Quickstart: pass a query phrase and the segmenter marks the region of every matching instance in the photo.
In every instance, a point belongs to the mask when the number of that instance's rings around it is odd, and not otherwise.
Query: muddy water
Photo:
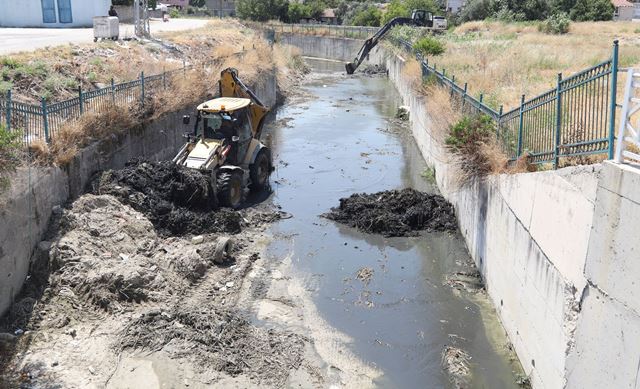
[[[277,170],[273,177],[276,203],[293,216],[273,226],[271,232],[275,238],[267,252],[274,261],[287,256],[292,258],[291,274],[286,275],[302,282],[321,318],[336,331],[347,335],[349,351],[380,373],[373,382],[377,387],[436,388],[451,386],[441,367],[441,353],[444,346],[453,345],[467,351],[471,357],[472,376],[469,388],[515,388],[513,368],[506,350],[506,340],[491,308],[484,297],[462,293],[444,285],[447,275],[462,269],[470,260],[460,236],[455,234],[426,234],[418,238],[385,238],[361,233],[319,217],[342,198],[356,192],[371,192],[395,188],[410,187],[426,191],[436,190],[422,175],[426,167],[411,137],[390,122],[400,102],[397,92],[387,78],[349,77],[340,74],[343,64],[313,61],[315,74],[301,87],[313,97],[292,102],[278,112],[279,126],[271,130]],[[363,267],[373,268],[373,276],[368,284],[356,278],[356,273]]]

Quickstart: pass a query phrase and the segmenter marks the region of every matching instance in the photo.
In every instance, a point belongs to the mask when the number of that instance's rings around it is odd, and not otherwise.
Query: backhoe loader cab
[[[174,159],[174,163],[192,169],[200,170],[211,178],[211,187],[216,193],[216,197],[220,205],[235,208],[241,205],[246,189],[257,191],[261,190],[267,186],[272,167],[271,152],[259,139],[264,117],[269,110],[237,79],[236,69],[228,69],[223,72],[223,77],[230,76],[234,83],[223,86],[222,79],[220,83],[221,97],[206,101],[197,107],[196,118],[192,133],[188,134],[188,142],[183,146]],[[189,124],[190,120],[187,116],[184,124]]]

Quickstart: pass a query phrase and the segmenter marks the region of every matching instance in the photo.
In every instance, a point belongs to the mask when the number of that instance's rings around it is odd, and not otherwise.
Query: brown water
[[[446,275],[465,268],[470,259],[460,234],[426,233],[418,238],[386,238],[362,233],[319,217],[338,203],[338,199],[356,192],[371,192],[406,187],[427,191],[437,190],[421,175],[427,167],[408,132],[389,124],[401,100],[387,78],[349,77],[337,72],[343,71],[342,64],[327,62],[313,62],[315,74],[302,87],[312,98],[286,105],[278,113],[278,119],[289,118],[288,125],[277,126],[271,130],[277,170],[272,178],[275,194],[273,200],[294,217],[275,224],[270,230],[276,238],[270,245],[268,255],[275,262],[292,252],[293,270],[289,276],[303,280],[322,318],[335,329],[351,337],[350,351],[367,363],[382,371],[383,376],[375,383],[380,387],[419,388],[438,388],[451,386],[441,366],[441,353],[444,345],[456,345],[471,354],[472,377],[468,387],[497,389],[517,387],[503,332],[486,297],[462,294],[444,285]],[[375,271],[368,286],[355,278],[356,271],[368,266]],[[295,236],[294,246],[277,236]]]

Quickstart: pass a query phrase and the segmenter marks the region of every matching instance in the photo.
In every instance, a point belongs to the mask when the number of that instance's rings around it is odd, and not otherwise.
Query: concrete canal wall
[[[610,163],[561,169],[554,171],[495,176],[460,187],[447,152],[437,134],[442,133],[428,111],[429,99],[415,93],[405,72],[406,59],[377,47],[370,55],[369,61],[386,65],[390,78],[410,108],[412,133],[427,163],[435,168],[437,182],[441,192],[456,206],[460,228],[472,257],[485,278],[487,290],[525,370],[530,376],[534,388],[637,388],[640,365],[640,284],[640,244],[636,234],[640,223],[640,169]],[[277,37],[281,42],[299,47],[304,55],[346,61],[351,60],[360,48],[362,40],[284,34]]]

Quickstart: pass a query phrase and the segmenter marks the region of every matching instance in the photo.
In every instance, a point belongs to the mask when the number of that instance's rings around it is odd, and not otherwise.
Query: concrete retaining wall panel
[[[640,387],[639,373],[640,367],[640,318],[637,313],[630,310],[619,302],[609,297],[596,288],[589,285],[582,304],[582,309],[576,333],[576,344],[574,352],[568,359],[567,379],[568,379],[567,389],[600,388],[632,389]]]
[[[598,199],[594,217],[594,225],[589,244],[589,250],[585,272],[592,283],[605,293],[639,314],[640,314],[640,281],[638,277],[640,273],[640,237],[639,231],[640,219],[640,189],[640,175],[635,167],[621,166],[606,161],[602,174],[602,179],[597,192]]]
[[[55,168],[22,168],[15,174],[10,190],[0,197],[0,219],[2,223],[0,230],[0,315],[7,309],[20,290],[29,270],[30,260],[34,247],[40,242],[40,238],[46,231],[52,207],[65,203],[68,196],[67,176],[61,169]]]

